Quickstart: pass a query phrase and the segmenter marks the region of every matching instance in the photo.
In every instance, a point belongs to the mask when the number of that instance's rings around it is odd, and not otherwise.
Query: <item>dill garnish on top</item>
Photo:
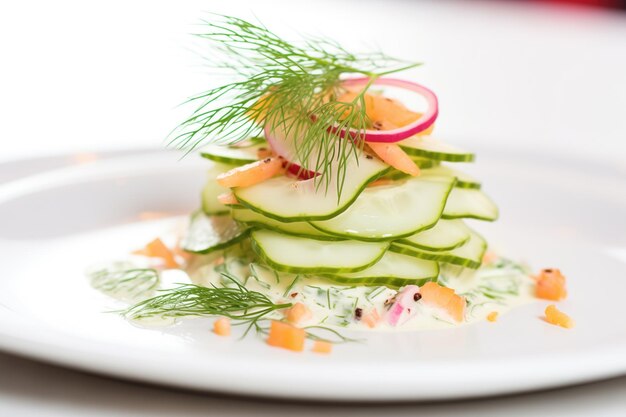
[[[216,68],[228,70],[233,77],[231,82],[212,88],[189,99],[186,103],[197,105],[192,114],[170,134],[170,144],[188,152],[207,144],[235,144],[252,136],[262,135],[264,130],[281,129],[293,137],[298,165],[306,169],[320,174],[318,184],[325,184],[327,189],[334,176],[340,194],[346,174],[348,158],[357,156],[357,149],[363,146],[362,141],[342,140],[335,132],[349,127],[358,139],[371,124],[366,114],[364,94],[376,78],[420,65],[393,58],[381,53],[353,54],[336,42],[325,38],[313,37],[304,38],[299,42],[286,41],[265,27],[232,16],[217,16],[216,21],[205,21],[207,31],[196,35],[208,41],[219,57],[219,61],[211,64]],[[371,81],[348,101],[337,100],[343,90],[340,80],[349,75],[367,76]]]

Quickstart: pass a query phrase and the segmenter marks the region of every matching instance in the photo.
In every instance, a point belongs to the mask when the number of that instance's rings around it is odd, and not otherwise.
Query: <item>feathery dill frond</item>
[[[329,127],[352,128],[357,138],[365,132],[370,122],[365,111],[364,94],[377,77],[417,66],[388,56],[380,52],[365,54],[353,54],[334,41],[319,37],[308,37],[297,43],[288,42],[260,24],[254,24],[239,18],[219,15],[215,21],[205,21],[207,31],[196,35],[210,42],[210,46],[218,53],[220,61],[212,63],[214,67],[230,71],[235,77],[233,81],[211,89],[191,98],[186,102],[197,106],[191,115],[170,134],[170,144],[189,152],[204,144],[234,144],[251,136],[261,136],[266,127],[270,132],[279,129],[293,138],[298,164],[306,169],[320,173],[318,185],[324,184],[327,188],[334,178],[340,195],[349,158],[356,157],[358,148],[362,146],[362,141],[341,140]],[[371,82],[350,101],[337,101],[343,90],[340,82],[343,76],[351,74],[369,77]]]

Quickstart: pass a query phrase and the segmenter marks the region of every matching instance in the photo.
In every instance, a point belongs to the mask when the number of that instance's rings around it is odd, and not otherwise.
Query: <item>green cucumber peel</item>
[[[253,249],[264,263],[276,270],[282,272],[301,274],[313,274],[357,272],[368,268],[375,264],[383,257],[390,244],[384,243],[372,244],[360,242],[346,241],[320,241],[292,236],[261,229],[255,229],[250,234]],[[360,260],[347,260],[351,256]]]
[[[181,241],[181,248],[186,252],[198,254],[208,254],[215,251],[225,249],[246,239],[249,233],[249,228],[241,225],[232,219],[231,215],[217,215],[209,216],[200,211],[198,211],[192,214],[190,224],[185,235]]]

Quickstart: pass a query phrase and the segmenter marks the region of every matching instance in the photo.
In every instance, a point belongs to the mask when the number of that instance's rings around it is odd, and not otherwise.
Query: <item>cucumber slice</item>
[[[200,150],[200,155],[203,157],[218,163],[228,164],[238,166],[243,165],[257,161],[259,159],[257,155],[258,150],[262,148],[267,148],[268,145],[264,143],[258,143],[253,145],[243,147],[233,146],[208,145]]]
[[[474,269],[479,268],[482,262],[482,259],[487,247],[486,240],[472,230],[468,241],[460,247],[447,251],[436,252],[423,250],[408,246],[395,242],[391,245],[390,250],[394,252],[417,257],[418,258],[448,263]]]
[[[388,287],[399,287],[410,284],[423,285],[425,282],[435,280],[439,274],[439,266],[437,262],[420,259],[414,257],[387,251],[384,255],[376,264],[360,272],[334,274],[332,275],[324,275],[324,278],[334,282],[349,285],[384,285]]]
[[[416,178],[395,184],[367,188],[351,206],[342,213],[329,220],[310,222],[314,227],[328,234],[357,240],[372,241],[391,240],[412,235],[421,230],[427,229],[435,225],[441,216],[449,194],[455,181],[454,177],[430,177],[426,179]]]
[[[436,225],[432,228],[402,239],[397,240],[398,244],[409,246],[424,250],[433,251],[446,251],[454,249],[466,243],[470,237],[472,231],[460,220],[439,220]]]
[[[461,149],[444,143],[429,136],[413,136],[397,143],[409,155],[428,158],[436,160],[454,162],[469,162],[473,161],[475,157],[473,153]]]
[[[207,254],[217,250],[224,249],[234,244],[239,242],[248,236],[249,229],[234,221],[230,215],[207,216],[203,212],[199,211],[192,214],[190,224],[184,237],[181,242],[181,248],[188,252],[199,254]]]
[[[236,220],[250,226],[272,230],[282,233],[302,237],[320,240],[344,240],[344,239],[324,233],[315,228],[306,222],[295,222],[285,223],[262,215],[246,208],[236,208],[232,210],[232,217]]]
[[[459,171],[446,166],[441,165],[439,166],[421,170],[420,175],[424,177],[431,176],[451,176],[456,178],[455,187],[460,188],[480,189],[482,185],[478,181],[469,175]]]
[[[368,243],[353,241],[321,241],[287,235],[267,230],[258,229],[251,232],[253,247],[262,260],[270,266],[278,271],[293,273],[302,273],[315,274],[328,273],[355,272],[366,269],[376,263],[383,256],[389,245],[383,242],[377,243]]]
[[[203,211],[208,215],[215,215],[228,214],[230,211],[229,207],[224,205],[217,200],[219,194],[230,192],[230,189],[222,186],[217,183],[216,178],[219,174],[232,170],[233,166],[220,163],[214,163],[208,170],[208,180],[201,194],[201,206]]]
[[[432,159],[417,156],[409,155],[412,160],[422,169],[427,169],[438,166],[440,165],[440,161]],[[409,174],[404,174],[407,175]]]
[[[337,163],[329,171],[330,179],[328,183],[317,183],[325,179],[316,178],[305,180],[297,180],[286,176],[276,177],[253,186],[237,188],[233,190],[239,202],[243,205],[265,216],[284,222],[319,220],[331,219],[345,210],[356,200],[368,183],[387,173],[391,168],[377,159],[368,157],[363,153],[359,153],[358,159],[350,155],[346,164],[347,174],[343,182],[341,196],[338,200],[337,169]]]
[[[446,219],[471,218],[489,221],[495,221],[498,217],[498,209],[494,202],[485,194],[481,190],[456,188],[450,194],[443,213],[442,218]]]

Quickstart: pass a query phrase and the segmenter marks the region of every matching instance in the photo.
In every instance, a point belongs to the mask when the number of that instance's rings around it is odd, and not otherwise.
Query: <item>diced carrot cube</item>
[[[229,336],[231,333],[231,324],[229,319],[225,317],[221,317],[215,321],[214,324],[214,331],[217,335],[224,336]]]
[[[545,310],[545,319],[548,323],[566,328],[570,328],[574,327],[574,323],[573,319],[566,314],[559,310],[557,308],[555,305],[549,305]]]
[[[308,319],[312,317],[311,311],[302,303],[298,302],[290,308],[285,311],[285,316],[288,322],[293,324],[297,324]]]
[[[284,171],[283,165],[284,161],[280,158],[266,158],[228,171],[217,176],[217,182],[221,185],[229,188],[250,186],[266,180]]]
[[[558,269],[544,269],[537,278],[535,294],[539,298],[549,300],[558,301],[566,298],[567,294],[565,286],[565,278]]]
[[[151,257],[160,258],[164,261],[165,267],[170,268],[176,268],[179,266],[175,259],[173,252],[158,238],[156,238],[145,246],[144,248],[131,252],[134,254],[146,256]]]
[[[315,341],[312,350],[313,352],[323,354],[327,354],[331,353],[332,349],[332,343],[325,341],[317,340],[319,341]]]
[[[488,322],[496,322],[498,318],[499,314],[497,311],[493,311],[488,314],[486,318]]]
[[[303,351],[306,337],[306,333],[304,329],[300,329],[287,323],[273,320],[271,324],[267,341],[269,345],[295,351]]]

